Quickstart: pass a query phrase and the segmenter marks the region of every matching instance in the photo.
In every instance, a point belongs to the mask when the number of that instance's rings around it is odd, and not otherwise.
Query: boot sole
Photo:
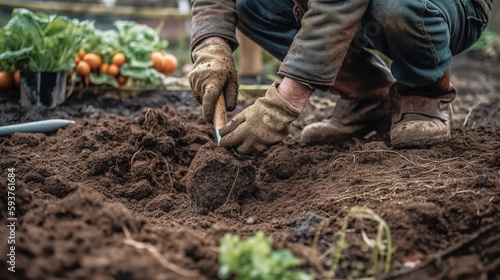
[[[391,125],[391,121],[387,121],[371,125],[370,128],[361,129],[351,134],[345,134],[341,137],[337,134],[332,134],[327,141],[321,137],[313,138],[315,137],[308,137],[306,140],[301,137],[301,141],[308,145],[322,145],[341,144],[347,141],[351,140],[355,138],[359,139],[363,139],[367,135],[375,130],[378,135],[384,135],[389,133]]]
[[[417,139],[413,139],[410,141],[406,141],[394,142],[391,138],[391,145],[395,148],[399,149],[404,148],[411,148],[424,147],[431,146],[442,143],[450,139],[450,136],[446,136],[442,137],[428,138]]]

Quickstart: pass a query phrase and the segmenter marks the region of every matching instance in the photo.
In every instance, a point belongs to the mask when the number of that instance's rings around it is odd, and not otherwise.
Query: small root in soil
[[[189,278],[195,278],[201,277],[197,271],[188,270],[178,266],[170,262],[160,253],[158,249],[151,244],[137,241],[133,239],[127,227],[123,226],[122,229],[124,233],[126,238],[124,241],[125,244],[130,245],[138,249],[144,249],[151,253],[159,262],[163,266],[168,269],[181,276]]]

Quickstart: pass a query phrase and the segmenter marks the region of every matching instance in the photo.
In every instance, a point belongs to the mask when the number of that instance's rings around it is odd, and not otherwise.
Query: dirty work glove
[[[193,69],[188,75],[192,90],[193,97],[202,105],[203,114],[207,122],[212,123],[215,109],[215,105],[220,94],[224,94],[226,106],[226,110],[233,111],[237,103],[238,86],[237,75],[230,47],[226,43],[213,41],[201,44],[193,50],[192,55],[194,63]]]
[[[282,141],[290,132],[292,122],[297,119],[300,114],[300,110],[296,108],[286,101],[277,91],[277,84],[275,83],[267,90],[265,97],[258,98],[255,103],[236,115],[227,125],[220,129],[221,140],[220,145],[228,148],[232,148],[241,154],[258,154],[263,152],[272,146]]]

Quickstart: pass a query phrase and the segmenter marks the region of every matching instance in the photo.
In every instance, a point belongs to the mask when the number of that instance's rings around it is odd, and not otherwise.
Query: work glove
[[[237,75],[230,47],[226,43],[213,41],[201,44],[193,50],[192,55],[194,63],[193,69],[188,75],[192,90],[193,97],[202,105],[202,112],[207,122],[212,123],[217,100],[220,94],[224,94],[227,111],[233,111],[237,103],[238,86]]]
[[[301,111],[286,101],[277,91],[277,84],[275,83],[267,90],[265,97],[258,98],[255,103],[248,107],[238,114],[225,126],[219,130],[221,137],[220,145],[227,148],[233,148],[237,152],[241,154],[258,154],[264,152],[272,146],[282,141],[290,132],[292,122],[297,119]]]

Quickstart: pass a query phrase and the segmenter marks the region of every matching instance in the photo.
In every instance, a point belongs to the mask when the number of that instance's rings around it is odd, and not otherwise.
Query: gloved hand
[[[220,145],[224,147],[235,149],[239,154],[256,154],[264,152],[272,146],[282,141],[290,132],[292,122],[297,119],[301,111],[293,106],[282,97],[280,95],[277,90],[277,84],[275,83],[267,90],[265,97],[258,98],[255,103],[238,114],[225,126],[219,130],[221,137]]]
[[[207,122],[213,123],[215,105],[220,94],[224,94],[226,106],[226,110],[233,111],[237,103],[238,86],[237,75],[230,47],[224,42],[211,41],[201,44],[193,50],[192,55],[194,63],[193,69],[188,75],[192,90],[193,97],[202,105],[203,114]]]

